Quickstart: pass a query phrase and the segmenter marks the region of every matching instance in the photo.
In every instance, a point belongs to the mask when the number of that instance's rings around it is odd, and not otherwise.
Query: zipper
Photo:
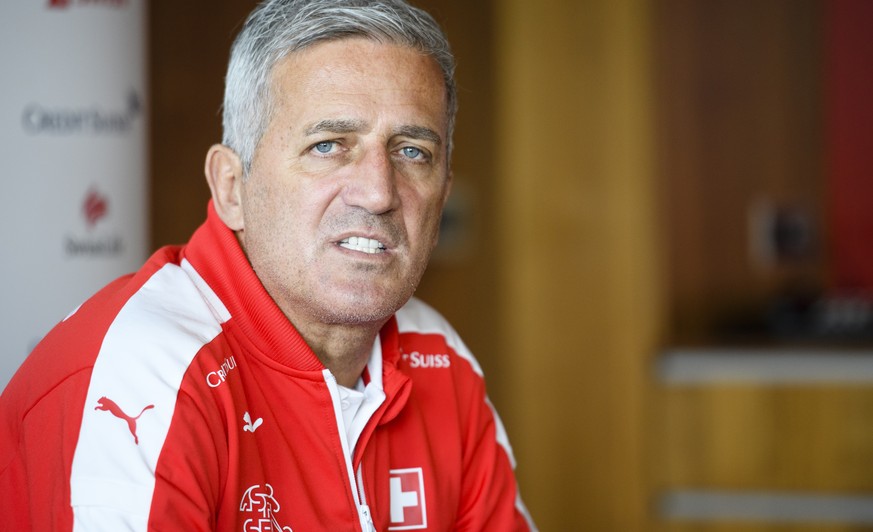
[[[373,522],[369,507],[367,505],[363,505],[360,509],[362,517],[362,519],[365,523],[367,527],[366,532],[376,532],[375,526]]]
[[[359,464],[357,471],[357,487],[359,492],[360,506],[360,510],[368,528],[366,530],[369,532],[376,532],[375,527],[369,507],[367,502],[362,474],[362,464]]]
[[[366,503],[366,499],[363,488],[363,480],[360,465],[356,475],[353,470],[352,459],[345,431],[340,430],[343,426],[341,406],[338,384],[335,377],[328,369],[324,369],[323,374],[329,390],[334,410],[335,420],[337,424],[338,432],[354,501],[357,508],[359,523],[363,532],[376,532],[375,527],[370,510]]]

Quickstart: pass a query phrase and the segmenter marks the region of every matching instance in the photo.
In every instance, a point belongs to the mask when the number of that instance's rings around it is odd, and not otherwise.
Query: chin
[[[323,322],[333,324],[360,325],[382,322],[387,320],[401,307],[408,301],[412,294],[411,290],[408,294],[398,294],[391,296],[363,296],[359,294],[353,297],[342,297],[334,299],[333,304],[324,304],[328,301],[320,301],[321,312]]]
[[[335,307],[325,311],[322,317],[322,322],[333,325],[364,325],[378,323],[387,321],[402,305],[395,307],[355,307],[341,308]]]

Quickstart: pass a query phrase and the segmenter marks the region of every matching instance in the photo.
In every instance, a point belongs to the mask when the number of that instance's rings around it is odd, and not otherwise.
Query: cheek
[[[251,187],[244,199],[244,207],[245,225],[244,240],[253,248],[250,252],[255,253],[264,258],[280,253],[280,249],[288,240],[290,231],[287,210],[291,207],[283,200],[284,196],[280,187],[273,186],[273,183],[264,181],[257,186]]]
[[[441,195],[437,194],[433,194],[429,199],[425,200],[420,198],[414,209],[411,209],[408,215],[415,218],[411,222],[417,233],[416,237],[419,243],[430,248],[435,244],[439,232],[440,220],[442,209]]]
[[[308,187],[299,186],[299,180],[296,176],[290,177],[274,178],[268,180],[260,186],[253,189],[248,197],[248,210],[251,217],[260,228],[269,228],[274,231],[286,228],[289,224],[298,225],[303,225],[307,217],[311,217],[321,203],[318,189],[312,186]]]

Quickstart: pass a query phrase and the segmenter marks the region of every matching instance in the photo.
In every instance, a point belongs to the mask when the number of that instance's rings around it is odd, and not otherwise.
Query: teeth
[[[349,237],[349,238],[342,240],[339,245],[344,248],[356,251],[373,254],[385,251],[385,246],[377,240],[361,237]]]

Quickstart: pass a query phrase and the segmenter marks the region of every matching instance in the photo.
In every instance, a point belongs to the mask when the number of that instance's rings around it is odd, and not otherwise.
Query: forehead
[[[442,71],[433,58],[405,45],[380,43],[369,39],[356,37],[318,43],[289,55],[276,64],[271,77],[271,90],[276,108],[293,108],[297,114],[312,111],[325,112],[332,108],[337,111],[375,107],[387,107],[412,114],[429,115],[444,121],[447,116],[447,96]]]

